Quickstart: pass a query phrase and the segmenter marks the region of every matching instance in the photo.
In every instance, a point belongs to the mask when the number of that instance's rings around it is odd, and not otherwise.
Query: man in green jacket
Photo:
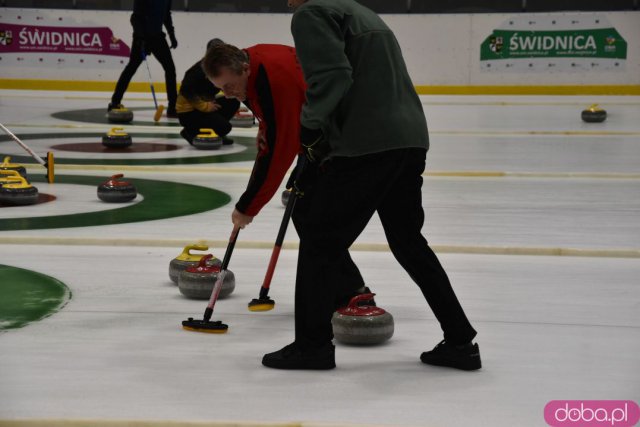
[[[321,172],[315,178],[315,191],[308,201],[309,211],[301,228],[295,299],[295,341],[281,350],[264,355],[262,363],[267,367],[282,369],[330,369],[335,367],[335,361],[331,320],[335,295],[341,291],[331,279],[331,271],[364,229],[375,212],[379,215],[392,253],[419,287],[444,331],[444,340],[433,349],[420,355],[424,363],[467,370],[479,369],[481,365],[478,345],[471,343],[476,333],[467,318],[452,288],[446,273],[421,233],[424,219],[421,196],[422,179],[429,142],[425,116],[394,34],[376,14],[353,0],[289,0],[289,6],[296,8],[291,27],[298,57],[307,83],[306,102],[302,108],[300,140],[309,160],[320,165]]]

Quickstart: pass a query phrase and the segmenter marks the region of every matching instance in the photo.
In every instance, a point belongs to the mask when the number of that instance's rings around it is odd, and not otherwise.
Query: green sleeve
[[[301,113],[301,125],[311,129],[319,129],[327,123],[328,119],[353,83],[351,65],[345,53],[345,43],[344,36],[340,23],[341,16],[332,16],[330,10],[319,8],[307,7],[295,13],[292,20],[291,29],[295,44],[297,55],[304,73],[307,86],[306,101]]]

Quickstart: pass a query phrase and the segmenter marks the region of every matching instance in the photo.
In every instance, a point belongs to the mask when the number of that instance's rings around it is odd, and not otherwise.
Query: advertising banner
[[[480,50],[480,62],[482,71],[579,71],[603,69],[610,70],[623,70],[627,57],[627,43],[620,33],[608,21],[605,16],[599,15],[566,15],[558,16],[524,15],[506,21],[482,42]]]
[[[98,19],[98,15],[80,13],[75,17],[69,17],[69,11],[53,9],[49,10],[35,9],[0,9],[0,63],[4,67],[10,67],[19,71],[20,77],[33,78],[55,70],[66,74],[72,70],[76,73],[84,69],[100,73],[109,70],[121,69],[127,63],[130,52],[129,46],[123,41],[106,21]],[[130,27],[127,22],[126,29],[128,35]],[[37,68],[38,74],[30,74]],[[98,78],[102,74],[93,74]]]

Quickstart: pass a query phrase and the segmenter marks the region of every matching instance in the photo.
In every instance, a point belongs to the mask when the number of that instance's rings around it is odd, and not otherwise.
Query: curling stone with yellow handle
[[[195,244],[191,244],[184,247],[183,252],[171,261],[169,267],[169,276],[172,282],[174,282],[177,286],[180,273],[190,267],[194,267],[198,266],[201,260],[206,254],[195,254],[191,251],[206,251],[210,248],[206,245]],[[220,266],[222,261],[212,256],[207,263],[208,266]]]
[[[204,256],[196,267],[189,267],[179,274],[178,285],[180,292],[185,296],[189,298],[206,300],[210,298],[215,284],[221,271],[221,265],[211,266],[206,265],[213,256],[210,254]],[[218,298],[222,299],[230,295],[235,288],[235,278],[234,273],[230,270],[226,270]]]
[[[607,112],[603,109],[598,106],[598,104],[594,104],[582,111],[581,116],[582,120],[588,123],[597,123],[604,122],[607,117]]]
[[[126,148],[132,145],[132,140],[130,135],[123,131],[123,128],[113,127],[107,134],[102,137],[102,143],[105,147],[110,148]]]
[[[22,176],[17,171],[11,170],[0,170],[0,203],[10,205],[29,205],[37,203],[38,199],[38,192],[37,188],[33,186]]]
[[[130,123],[133,119],[133,112],[125,107],[121,104],[115,107],[110,109],[107,113],[107,118],[109,122],[116,123]]]
[[[13,163],[11,163],[11,157],[7,156],[6,156],[3,161],[0,165],[0,170],[9,170],[16,171],[22,176],[26,179],[27,179],[26,169],[22,165]]]
[[[202,150],[216,150],[220,148],[223,144],[222,138],[216,134],[216,132],[212,129],[204,129],[200,129],[200,133],[194,138],[192,143],[195,148]]]

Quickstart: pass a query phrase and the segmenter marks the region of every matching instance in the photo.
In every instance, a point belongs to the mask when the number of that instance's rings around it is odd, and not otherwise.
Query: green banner
[[[481,61],[508,59],[535,58],[593,58],[626,59],[627,53],[627,43],[615,28],[605,28],[601,29],[574,30],[564,31],[520,31],[496,29],[490,36],[485,39],[481,46]]]

